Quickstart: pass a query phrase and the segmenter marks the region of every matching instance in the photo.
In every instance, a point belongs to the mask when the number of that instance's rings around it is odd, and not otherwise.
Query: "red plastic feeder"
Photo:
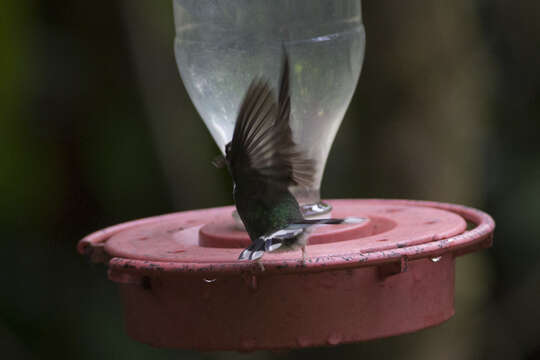
[[[124,305],[127,332],[135,340],[159,347],[245,351],[331,345],[368,340],[411,332],[441,323],[454,315],[454,269],[456,256],[491,246],[494,224],[490,216],[476,209],[443,203],[401,200],[336,200],[328,202],[333,206],[333,217],[366,217],[365,223],[322,227],[313,232],[308,246],[306,263],[302,263],[300,251],[265,255],[263,259],[264,271],[255,263],[237,261],[240,251],[250,243],[247,234],[235,229],[231,215],[232,206],[183,212],[143,219],[114,226],[89,235],[79,242],[78,251],[94,260],[108,263],[108,277],[119,285]],[[468,230],[467,222],[475,226]]]

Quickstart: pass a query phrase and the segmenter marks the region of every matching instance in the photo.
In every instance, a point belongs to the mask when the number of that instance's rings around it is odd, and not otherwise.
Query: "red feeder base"
[[[441,323],[453,315],[454,278],[455,256],[491,246],[494,223],[490,216],[475,209],[449,204],[400,200],[330,200],[335,217],[363,217],[368,220],[360,224],[319,227],[310,238],[306,261],[302,262],[300,252],[265,254],[263,260],[264,272],[257,263],[237,261],[240,251],[250,243],[246,233],[235,230],[231,216],[232,207],[217,208],[177,213],[139,220],[115,226],[92,234],[80,241],[78,250],[96,261],[108,262],[109,278],[119,284],[125,308],[127,333],[134,339],[154,346],[208,350],[232,350],[243,351],[305,347],[361,341],[411,332]],[[467,221],[476,225],[467,231]]]

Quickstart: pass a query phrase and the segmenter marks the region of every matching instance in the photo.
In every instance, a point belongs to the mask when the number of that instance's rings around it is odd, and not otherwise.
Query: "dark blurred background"
[[[131,341],[124,332],[121,309],[115,287],[106,277],[106,267],[90,264],[74,250],[78,240],[89,232],[127,220],[174,211],[231,204],[231,181],[209,165],[217,149],[184,90],[174,61],[172,5],[170,1],[92,1],[72,0],[24,1],[6,0],[0,10],[0,218],[2,279],[0,289],[0,350],[3,359],[148,359],[311,358],[490,359],[540,359],[540,140],[540,2],[535,0],[363,1],[367,38],[366,58],[359,84],[329,158],[322,190],[324,198],[356,197],[413,198],[461,203],[483,209],[495,218],[497,225],[494,248],[458,259],[456,285],[456,315],[445,324],[413,334],[352,345],[280,353],[260,352],[252,354],[210,353],[156,349]]]

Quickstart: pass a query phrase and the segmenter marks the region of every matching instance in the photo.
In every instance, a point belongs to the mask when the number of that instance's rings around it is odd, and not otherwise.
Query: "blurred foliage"
[[[417,1],[364,1],[364,16],[368,40],[365,65],[357,90],[329,158],[323,186],[323,197],[383,197],[418,198],[462,203],[484,209],[497,220],[495,246],[490,250],[458,259],[456,291],[456,316],[445,324],[413,334],[352,345],[278,353],[233,354],[229,353],[200,354],[195,352],[154,349],[130,340],[123,330],[121,309],[113,284],[106,279],[104,267],[89,264],[75,252],[75,244],[84,234],[119,222],[167,212],[232,203],[228,176],[208,165],[217,150],[183,88],[174,62],[171,2],[93,2],[76,0],[24,1],[3,1],[0,19],[0,234],[2,242],[3,287],[0,291],[0,336],[5,359],[132,359],[325,358],[329,356],[342,358],[463,359],[532,359],[540,357],[540,267],[537,260],[540,256],[540,141],[540,3],[533,0],[515,2],[478,0],[445,2]]]

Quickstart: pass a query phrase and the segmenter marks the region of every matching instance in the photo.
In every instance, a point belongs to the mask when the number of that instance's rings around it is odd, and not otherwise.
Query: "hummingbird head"
[[[212,164],[217,168],[222,168],[227,167],[228,171],[230,166],[231,150],[231,142],[229,142],[225,147],[225,156],[221,155],[221,154],[217,156],[213,159]]]

